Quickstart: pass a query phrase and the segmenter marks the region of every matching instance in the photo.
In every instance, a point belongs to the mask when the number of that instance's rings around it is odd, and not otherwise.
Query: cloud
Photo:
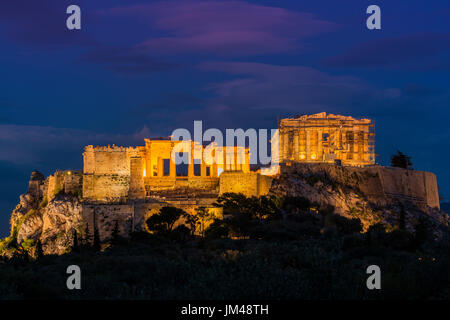
[[[280,113],[303,113],[327,110],[331,112],[346,111],[350,113],[351,109],[356,109],[362,105],[366,105],[368,100],[388,97],[399,94],[394,88],[387,90],[380,90],[373,87],[356,77],[343,75],[332,75],[306,66],[283,66],[245,62],[208,62],[198,65],[200,69],[212,72],[223,72],[232,75],[234,79],[208,85],[208,89],[216,93],[215,105],[227,106],[236,110],[250,109],[261,112],[265,110],[276,110]]]
[[[322,61],[323,65],[331,67],[378,67],[380,66],[396,68],[400,66],[404,66],[416,68],[425,68],[429,67],[436,68],[437,66],[435,61],[426,61],[422,58],[435,57],[450,50],[450,34],[434,33],[419,33],[381,39],[353,46],[342,54],[327,58]]]
[[[79,62],[90,63],[95,63],[103,65],[109,69],[124,74],[146,74],[154,72],[168,71],[180,67],[179,64],[160,61],[150,56],[146,50],[135,48],[117,48],[105,47],[103,48],[94,50],[82,56]]]
[[[129,145],[142,145],[144,138],[149,136],[150,132],[146,126],[132,134],[118,134],[98,133],[87,130],[38,126],[16,125],[11,124],[9,125],[0,125],[0,161],[4,161],[24,165],[34,164],[38,167],[42,166],[46,167],[53,163],[53,168],[60,168],[80,161],[84,146],[89,145],[103,145],[112,144],[128,146]]]
[[[208,73],[217,73],[217,79],[223,80],[206,84],[198,94],[203,98],[180,92],[171,92],[161,95],[157,101],[129,108],[123,118],[123,122],[137,127],[151,123],[151,128],[168,136],[175,127],[190,128],[194,120],[203,120],[205,128],[275,128],[277,116],[291,116],[297,114],[313,113],[322,111],[359,116],[368,116],[369,111],[373,113],[392,108],[403,100],[402,107],[411,102],[405,100],[405,88],[377,88],[356,77],[345,75],[333,75],[307,66],[285,66],[248,62],[223,62],[217,61],[201,63],[195,68]],[[423,95],[427,89],[418,85],[407,87],[410,92]]]
[[[258,5],[240,1],[170,1],[144,5],[137,5],[104,10],[103,14],[123,16],[134,16],[146,19],[154,27],[166,33],[167,36],[150,38],[141,43],[140,47],[161,53],[185,52],[198,53],[214,53],[226,55],[248,55],[268,53],[289,52],[301,49],[300,39],[329,31],[337,27],[334,23],[318,19],[312,14],[291,11],[281,8]]]
[[[75,32],[71,31],[66,28],[66,8],[73,3],[68,0],[57,0],[59,1],[43,0],[38,1],[32,0],[16,0],[12,1],[0,1],[0,29],[2,34],[12,41],[22,44],[26,44],[42,46],[69,45],[89,45],[95,42],[84,29]],[[84,15],[83,22],[87,22],[89,15]],[[77,3],[81,6],[82,0]]]

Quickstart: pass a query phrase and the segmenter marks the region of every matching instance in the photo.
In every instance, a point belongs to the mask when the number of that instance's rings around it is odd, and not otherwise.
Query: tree
[[[95,224],[94,229],[93,245],[93,249],[96,251],[100,251],[101,247],[101,245],[99,233],[97,226]]]
[[[172,231],[175,224],[181,216],[188,214],[183,210],[175,207],[167,206],[160,209],[158,214],[155,214],[151,216],[146,220],[146,224],[149,231],[154,232],[158,234],[164,234],[166,235]]]
[[[80,247],[79,245],[77,232],[75,229],[73,232],[73,240],[72,251],[74,252],[78,252],[80,251]]]
[[[412,168],[412,162],[410,161],[411,157],[406,155],[399,151],[397,151],[397,154],[391,156],[391,166],[393,167],[397,167],[401,168],[408,169]]]
[[[214,239],[219,238],[224,238],[228,237],[229,233],[229,227],[227,223],[223,220],[219,219],[216,219],[205,231],[205,237],[208,238]]]
[[[115,220],[115,223],[114,228],[111,235],[111,241],[113,244],[117,244],[119,240],[120,236],[118,220]]]
[[[199,226],[200,232],[202,236],[204,236],[205,230],[205,223],[213,218],[213,216],[212,212],[208,209],[204,207],[200,207],[196,209],[196,214],[198,218],[197,223]]]
[[[195,214],[190,214],[185,212],[183,215],[183,218],[184,216],[186,222],[189,226],[190,231],[191,235],[194,235],[196,230],[196,227],[199,222],[199,216]]]
[[[181,224],[182,225],[177,226],[171,233],[170,235],[171,239],[178,240],[176,241],[184,242],[189,239],[189,238],[191,234],[191,230],[187,227],[185,225]]]
[[[35,254],[36,260],[37,260],[43,257],[44,255],[42,247],[42,243],[41,243],[40,239],[38,239],[36,245]]]
[[[226,215],[240,213],[247,215],[253,219],[266,219],[279,213],[281,208],[282,204],[275,196],[265,196],[259,197],[253,196],[248,198],[241,193],[225,193],[219,196],[214,206],[223,208],[223,214]]]

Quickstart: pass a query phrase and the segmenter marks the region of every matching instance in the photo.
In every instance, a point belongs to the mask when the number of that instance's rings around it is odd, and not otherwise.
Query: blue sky
[[[25,193],[30,172],[36,169],[47,175],[58,169],[81,169],[83,146],[91,144],[140,145],[145,137],[168,135],[175,127],[191,128],[194,120],[203,120],[205,128],[275,128],[277,117],[326,111],[332,113],[374,118],[376,125],[376,150],[379,164],[388,164],[390,155],[398,149],[411,156],[415,169],[436,172],[442,197],[450,197],[450,173],[448,169],[450,131],[448,123],[450,99],[450,4],[446,1],[285,1],[153,1],[107,0],[85,1],[45,0],[39,1],[17,0],[0,2],[0,65],[2,73],[0,87],[0,236],[7,234],[9,216],[21,193]],[[66,8],[71,4],[80,5],[82,13],[82,30],[70,31],[65,28]],[[365,27],[366,9],[369,4],[379,4],[382,14],[382,30],[369,30]]]

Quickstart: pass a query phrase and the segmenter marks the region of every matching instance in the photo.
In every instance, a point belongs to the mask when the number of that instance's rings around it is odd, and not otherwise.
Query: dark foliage
[[[450,242],[447,238],[439,243],[432,242],[425,220],[416,225],[415,235],[400,229],[388,233],[383,224],[372,225],[366,233],[361,233],[361,224],[358,219],[347,219],[332,212],[332,208],[324,208],[318,212],[302,199],[268,199],[272,203],[255,202],[247,197],[228,195],[221,202],[227,209],[227,218],[213,222],[205,231],[205,238],[193,237],[190,229],[182,224],[174,228],[175,223],[184,213],[166,206],[146,225],[154,227],[155,233],[133,232],[127,240],[113,245],[101,252],[83,250],[60,256],[40,256],[37,260],[29,261],[20,256],[0,262],[0,296],[4,299],[45,299],[49,298],[68,299],[153,299],[157,300],[242,299],[252,300],[273,299],[351,299],[434,299],[448,300],[450,296],[450,281],[448,274],[450,263]],[[67,290],[65,269],[72,264],[79,265],[83,271],[83,290]],[[366,267],[373,264],[380,266],[382,273],[382,290],[366,290]],[[252,205],[260,210],[257,215],[249,211]]]
[[[155,214],[151,216],[146,220],[146,224],[149,231],[153,232],[160,235],[168,235],[173,229],[176,222],[183,216],[187,214],[184,210],[174,207],[167,206],[160,209],[158,214]]]
[[[413,168],[412,167],[411,157],[406,155],[399,151],[397,151],[397,154],[392,155],[391,158],[391,166],[393,167],[397,167],[407,169]]]
[[[100,251],[101,247],[101,243],[99,233],[97,226],[94,227],[93,245],[92,247],[94,251]]]

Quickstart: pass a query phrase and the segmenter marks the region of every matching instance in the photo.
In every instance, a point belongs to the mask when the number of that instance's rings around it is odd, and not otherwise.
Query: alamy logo
[[[77,265],[71,265],[67,268],[66,272],[67,274],[71,274],[67,279],[66,284],[68,289],[71,290],[75,289],[80,290],[81,288],[81,270],[79,266]]]
[[[369,290],[377,289],[381,289],[381,271],[379,266],[375,265],[370,265],[369,267],[368,265],[366,272],[367,274],[371,274],[368,278],[366,282],[366,285]]]
[[[80,30],[81,28],[81,10],[79,6],[75,5],[69,5],[71,6],[67,7],[66,13],[71,15],[67,18],[66,23],[66,25],[69,30]]]
[[[204,162],[208,165],[216,164],[223,165],[227,157],[232,157],[232,162],[239,165],[244,164],[259,164],[265,166],[271,165],[260,172],[263,174],[272,174],[277,172],[279,161],[279,129],[258,129],[250,128],[245,131],[242,129],[225,129],[225,140],[221,130],[214,128],[210,128],[203,132],[203,128],[202,121],[194,121],[194,135],[192,136],[188,129],[180,128],[173,131],[171,135],[171,140],[177,143],[172,150],[171,159],[175,164],[189,164],[190,160],[191,142],[194,141],[195,145],[193,152],[193,158]],[[206,147],[203,147],[204,143],[208,143]],[[270,141],[270,153],[268,146]]]
[[[367,14],[371,14],[367,19],[366,21],[366,25],[369,30],[372,30],[377,29],[377,30],[381,29],[381,10],[379,6],[375,5],[371,5],[367,8],[366,12]]]

